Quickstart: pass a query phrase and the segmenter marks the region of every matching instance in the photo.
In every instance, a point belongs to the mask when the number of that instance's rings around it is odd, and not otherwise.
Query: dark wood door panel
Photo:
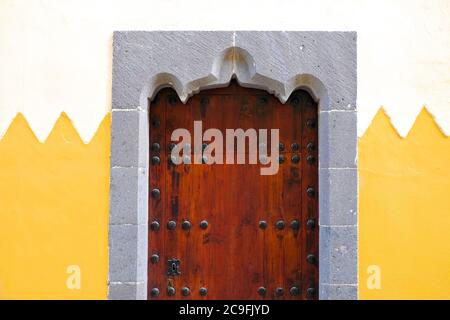
[[[205,91],[192,97],[185,105],[181,103],[173,90],[163,89],[150,104],[150,163],[148,297],[152,299],[313,299],[317,297],[318,265],[311,255],[318,258],[317,157],[317,106],[307,92],[296,91],[285,105],[264,91],[242,88],[235,83],[226,88]],[[283,159],[277,174],[268,176],[259,175],[261,165],[215,164],[188,164],[174,165],[170,163],[170,141],[173,130],[184,127],[192,132],[193,121],[202,121],[203,131],[212,128],[220,129],[225,135],[225,129],[280,129],[281,155]],[[169,269],[168,260],[179,260],[179,274],[168,274]],[[201,288],[207,289],[206,296],[200,293]],[[265,295],[257,289],[265,287]],[[207,226],[201,226],[201,221],[207,221]],[[159,148],[152,145],[158,142]]]

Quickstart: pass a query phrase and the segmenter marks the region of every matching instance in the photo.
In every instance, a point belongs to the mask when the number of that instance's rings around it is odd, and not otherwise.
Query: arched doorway
[[[317,104],[305,90],[294,91],[285,105],[265,91],[241,87],[233,80],[228,87],[202,91],[183,104],[174,90],[167,88],[161,90],[149,104],[149,176],[148,299],[318,299],[319,255],[318,198],[318,116]],[[260,138],[261,129],[279,129],[279,139],[275,148],[279,154],[274,160],[278,169],[271,175],[261,175],[261,167],[267,167],[266,159],[261,159],[261,148],[267,148],[270,157],[273,141],[269,135],[266,145]],[[245,152],[241,156],[245,163],[237,164],[239,155],[237,139],[229,140],[228,130],[244,129]],[[209,129],[216,129],[223,133],[222,149],[217,143],[212,153],[209,139],[196,140]],[[172,141],[172,133],[177,129],[185,129],[190,133],[191,141]],[[202,162],[194,164],[195,150],[201,147]],[[234,153],[234,163],[225,155],[231,142]],[[251,148],[250,138],[257,137],[258,155]],[[223,151],[223,163],[210,163],[208,156],[219,160]],[[177,153],[172,152],[179,143],[184,150]],[[202,127],[194,129],[194,121]]]
[[[356,53],[356,32],[304,32],[217,31],[211,32],[193,31],[114,32],[110,177],[110,200],[108,240],[109,247],[108,290],[108,299],[147,299],[148,289],[148,238],[149,173],[151,169],[149,161],[149,109],[148,98],[153,97],[161,87],[173,87],[183,102],[198,91],[225,86],[235,76],[243,86],[261,89],[273,94],[285,103],[296,89],[306,89],[318,104],[318,110],[319,198],[320,219],[318,226],[320,237],[319,246],[320,281],[318,288],[318,299],[358,299],[358,187],[356,91],[357,86]]]

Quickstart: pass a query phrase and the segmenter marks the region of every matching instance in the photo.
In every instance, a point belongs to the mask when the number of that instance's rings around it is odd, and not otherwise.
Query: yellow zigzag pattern
[[[53,136],[57,135],[59,133],[55,133],[55,129],[60,128],[65,128],[65,130],[73,131],[74,135],[73,139],[81,140],[79,133],[77,131],[73,125],[71,120],[65,112],[62,112],[60,116],[57,120],[51,132],[43,143],[46,143]],[[37,139],[33,131],[29,125],[25,117],[22,113],[18,113],[14,119],[11,122],[6,132],[3,136],[0,136],[0,141],[4,139],[12,128],[17,127],[25,126],[29,129],[29,133],[37,140]],[[411,128],[408,134],[408,137],[412,131],[413,132],[419,118],[424,117],[425,114],[428,115],[427,119],[432,121],[436,129],[441,132],[443,136],[447,137],[447,136],[437,123],[435,120],[433,115],[424,107],[421,112],[417,116],[416,121]],[[372,121],[373,124],[375,122],[375,118],[380,117],[381,114],[385,116],[388,123],[390,123],[389,127],[393,128],[398,137],[404,138],[397,134],[397,132],[394,125],[393,125],[387,112],[386,112],[382,106]],[[361,138],[367,135],[371,128],[370,124]],[[99,128],[104,125],[105,119],[99,126]],[[110,114],[108,113],[104,119],[109,118]],[[95,139],[95,134],[94,136],[91,140]]]
[[[58,298],[65,299],[106,299],[107,270],[109,182],[110,125],[110,114],[105,117],[89,144],[84,144],[67,116],[62,114],[44,144],[37,140],[24,117],[20,113],[11,124],[5,136],[0,142],[0,262],[0,299],[13,298],[36,299]],[[68,277],[67,268],[72,265],[79,265],[81,273],[81,289],[71,291],[67,286]]]
[[[75,128],[72,122],[66,113],[63,111],[55,123],[55,124],[52,130],[45,140],[42,144],[44,144],[48,141],[55,140],[55,138],[61,135],[67,134],[71,136],[72,142],[79,141],[83,141],[82,140],[78,132]],[[11,123],[3,136],[0,140],[8,139],[8,135],[21,134],[25,135],[30,136],[30,141],[33,138],[38,141],[38,140],[32,129],[28,123],[25,117],[22,113],[18,113]],[[94,140],[101,128],[105,127],[105,122],[110,122],[109,117],[110,119],[110,113],[108,113],[100,124],[99,127],[89,143],[90,144]]]
[[[401,137],[395,127],[392,123],[388,114],[384,108],[380,108],[365,132],[360,139],[361,140],[369,135],[374,131],[387,130],[395,134],[395,136],[401,138],[405,139],[412,136],[416,136],[422,134],[423,129],[430,130],[436,132],[438,136],[441,136],[445,138],[448,137],[442,130],[439,126],[435,120],[433,116],[424,106],[421,111],[417,116],[416,120],[405,138]]]
[[[384,111],[380,110],[364,135],[359,140],[359,279],[360,299],[450,299],[450,173],[450,139],[439,130],[431,115],[424,108],[406,138],[400,138]],[[371,265],[378,265],[381,269],[381,290],[371,290],[367,283],[370,279],[366,269]]]

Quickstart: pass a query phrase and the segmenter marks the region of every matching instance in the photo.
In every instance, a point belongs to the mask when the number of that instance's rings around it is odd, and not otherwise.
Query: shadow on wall
[[[407,137],[403,139],[399,137],[384,111],[380,110],[364,135],[359,141],[359,227],[359,286],[361,299],[450,299],[450,139],[441,132],[430,114],[423,108]]]
[[[92,141],[88,144],[84,144],[67,116],[62,113],[45,143],[39,143],[23,117],[20,113],[11,124],[6,134],[0,142],[0,262],[0,299],[105,299],[107,279],[107,240],[109,176],[110,130],[110,114],[105,117]]]

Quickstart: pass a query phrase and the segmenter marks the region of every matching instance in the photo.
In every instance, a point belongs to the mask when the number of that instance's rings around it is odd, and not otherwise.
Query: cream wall
[[[39,140],[44,141],[62,111],[67,113],[84,141],[89,141],[110,108],[111,90],[111,43],[113,30],[232,30],[236,29],[259,30],[356,30],[358,34],[358,132],[362,135],[380,106],[384,106],[398,132],[403,136],[407,134],[422,107],[426,105],[443,131],[450,136],[450,0],[321,0],[317,1],[305,0],[252,1],[232,0],[224,1],[198,0],[156,0],[0,0],[0,134],[3,135],[17,112],[22,112]]]

